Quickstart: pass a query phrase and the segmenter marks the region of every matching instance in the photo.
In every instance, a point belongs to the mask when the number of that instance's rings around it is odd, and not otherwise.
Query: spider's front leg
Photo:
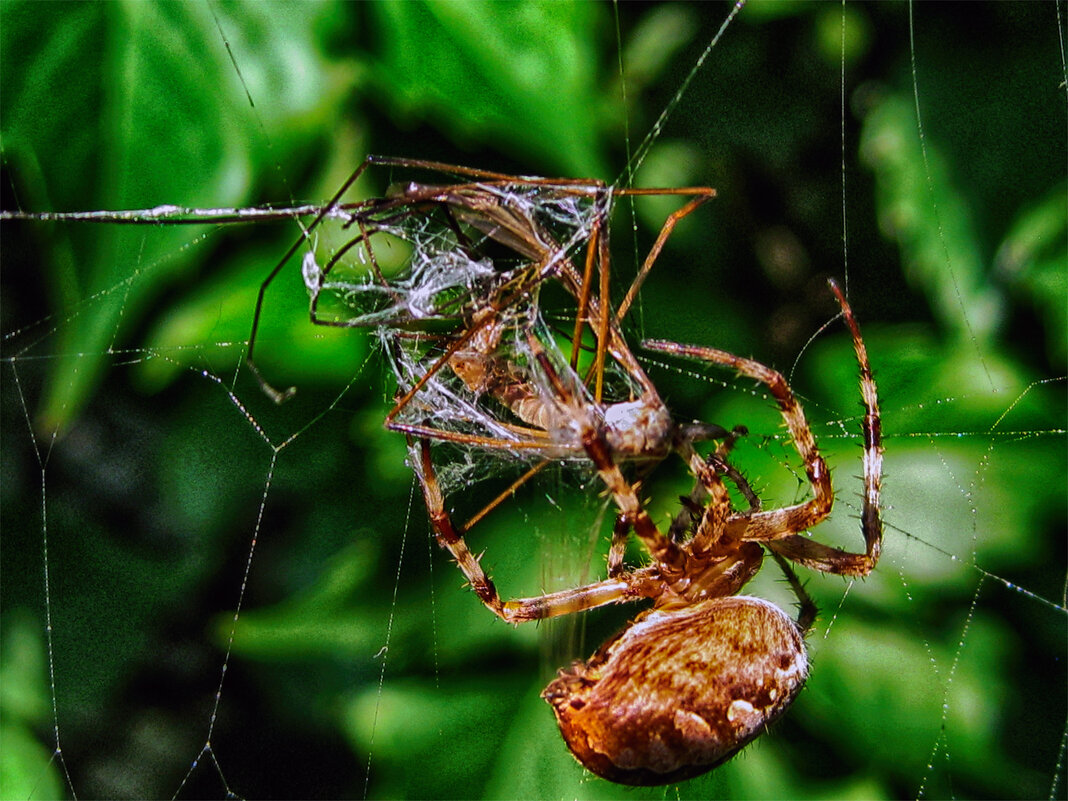
[[[431,457],[429,440],[408,438],[411,465],[420,483],[431,524],[440,547],[449,552],[483,604],[500,618],[514,624],[570,614],[606,605],[629,602],[644,597],[652,597],[660,591],[660,585],[655,579],[655,571],[648,568],[580,587],[540,596],[503,601],[494,584],[466,543],[462,533],[454,524],[445,506],[445,502]]]
[[[831,547],[798,535],[783,538],[767,544],[773,551],[792,561],[820,571],[843,575],[864,576],[873,570],[881,554],[882,534],[882,522],[879,508],[883,451],[877,389],[859,326],[844,293],[833,279],[828,283],[840,305],[843,317],[851,333],[856,357],[859,366],[862,401],[865,412],[861,425],[864,443],[863,466],[864,495],[861,516],[861,525],[866,547],[865,553],[858,554]]]
[[[644,348],[683,357],[711,362],[734,368],[737,372],[760,381],[767,385],[778,405],[796,448],[805,464],[806,474],[813,489],[813,496],[809,501],[788,507],[732,517],[732,522],[745,522],[744,539],[771,540],[802,531],[819,523],[830,513],[834,498],[828,467],[818,451],[814,437],[800,405],[782,374],[758,362],[714,348],[656,340],[641,343]]]
[[[866,549],[864,553],[853,553],[819,543],[802,536],[802,532],[823,521],[830,512],[834,498],[828,467],[818,451],[814,437],[800,405],[782,374],[758,362],[716,349],[657,340],[645,341],[642,346],[648,349],[724,365],[765,384],[775,399],[798,452],[803,460],[808,478],[813,488],[813,498],[807,502],[779,509],[732,516],[729,526],[742,539],[766,542],[770,549],[795,562],[823,572],[857,576],[869,574],[880,557],[882,532],[879,504],[882,459],[881,426],[876,387],[859,327],[843,292],[832,279],[830,286],[838,301],[852,337],[861,375],[861,390],[865,413],[862,423],[864,442],[864,498],[861,520]]]

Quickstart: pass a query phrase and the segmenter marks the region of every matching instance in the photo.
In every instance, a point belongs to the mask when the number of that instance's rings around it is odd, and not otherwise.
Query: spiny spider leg
[[[850,330],[860,371],[862,396],[865,413],[861,423],[864,441],[863,466],[864,495],[861,516],[861,524],[866,546],[865,554],[855,554],[827,546],[800,536],[793,536],[769,543],[769,547],[788,559],[817,570],[846,575],[867,575],[875,566],[881,554],[882,526],[880,511],[880,498],[883,452],[880,415],[877,390],[866,350],[857,321],[845,296],[838,284],[832,280],[830,286],[840,304],[843,316]]]
[[[683,508],[672,522],[672,531],[689,529],[693,524],[694,508],[702,510],[701,520],[694,529],[692,552],[695,556],[707,556],[722,535],[727,525],[727,516],[723,510],[729,510],[729,498],[717,474],[722,473],[731,478],[750,504],[748,515],[757,512],[762,504],[746,479],[727,463],[726,457],[739,435],[746,433],[744,429],[721,443],[705,462],[706,468],[695,462],[692,469],[699,480],[689,498],[682,498]],[[807,632],[818,614],[818,608],[785,557],[771,549],[770,554],[780,568],[799,602],[797,624],[802,634]],[[695,453],[694,459],[701,460]]]
[[[653,340],[642,343],[645,348],[682,357],[705,360],[731,367],[743,375],[759,380],[768,386],[779,407],[792,439],[804,463],[807,477],[813,488],[813,498],[806,502],[780,509],[759,512],[743,518],[744,530],[743,539],[764,540],[779,538],[815,525],[826,517],[832,508],[834,498],[829,472],[823,458],[819,455],[815,440],[805,418],[804,413],[784,377],[780,373],[753,360],[738,356],[713,348]]]
[[[744,540],[764,541],[775,551],[798,563],[821,571],[849,575],[865,575],[873,569],[880,555],[882,529],[878,506],[882,457],[881,433],[876,389],[858,325],[843,293],[832,279],[830,285],[837,298],[852,335],[860,370],[865,414],[862,426],[865,442],[864,472],[865,492],[862,526],[866,547],[865,554],[855,554],[818,543],[798,534],[822,521],[829,514],[834,498],[827,465],[818,452],[814,438],[801,407],[785,379],[780,373],[757,362],[716,349],[655,340],[645,341],[642,346],[650,350],[722,364],[766,384],[777,403],[795,446],[805,465],[806,474],[813,489],[813,498],[809,501],[780,509],[732,516],[729,522],[732,535]]]
[[[606,605],[632,601],[642,597],[653,597],[660,592],[653,568],[645,568],[619,578],[611,578],[581,587],[535,597],[502,601],[493,582],[481,566],[480,559],[471,552],[463,536],[455,527],[447,510],[431,457],[429,440],[408,438],[410,461],[420,484],[434,533],[440,547],[450,553],[478,597],[489,610],[508,622],[517,623],[565,615]]]
[[[778,565],[799,602],[798,610],[797,625],[803,635],[809,631],[819,612],[818,607],[809,594],[786,558],[773,550],[771,555]]]
[[[760,511],[761,501],[742,474],[730,464],[727,457],[739,438],[748,434],[748,430],[743,426],[738,426],[730,432],[723,431],[722,440],[711,455],[703,461],[692,447],[697,438],[694,432],[683,439],[677,449],[690,466],[691,471],[697,480],[690,495],[679,498],[682,508],[673,520],[669,529],[669,537],[676,542],[683,542],[693,538],[709,539],[711,535],[695,522],[698,516],[704,515],[709,493],[707,488],[708,479],[704,478],[710,470],[727,476],[749,503],[748,515]]]

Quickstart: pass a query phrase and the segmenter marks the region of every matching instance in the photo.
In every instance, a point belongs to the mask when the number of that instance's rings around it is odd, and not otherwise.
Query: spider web
[[[987,5],[966,12],[923,6],[745,7],[709,49],[731,10],[571,8],[504,24],[486,9],[370,7],[197,5],[51,10],[5,2],[3,54],[4,210],[96,210],[174,205],[213,208],[329,198],[366,152],[389,152],[525,173],[613,176],[631,148],[640,185],[714,184],[720,193],[703,217],[680,227],[631,316],[635,332],[750,354],[789,373],[835,474],[838,509],[814,535],[834,544],[858,544],[859,394],[848,337],[834,317],[825,276],[845,276],[879,381],[886,445],[884,559],[865,582],[805,576],[820,607],[809,686],[782,724],[730,764],[677,790],[679,796],[1065,797],[1065,6]],[[0,795],[7,797],[415,796],[616,797],[620,789],[585,777],[565,752],[538,691],[555,668],[596,648],[633,610],[598,616],[550,637],[494,622],[430,543],[400,437],[380,430],[390,385],[369,335],[310,326],[298,261],[269,290],[256,359],[274,383],[299,387],[294,400],[276,408],[240,366],[259,281],[299,232],[293,224],[140,226],[2,222],[3,589]],[[574,476],[554,475],[478,526],[473,544],[509,596],[572,585],[599,574],[600,501]],[[730,376],[650,359],[647,368],[678,415],[750,428],[734,455],[768,508],[803,494],[800,468],[765,393]],[[667,212],[653,201],[619,209],[614,230],[621,285]],[[687,480],[666,474],[646,488],[656,520],[670,516]],[[103,55],[72,45],[98,28],[114,31]],[[751,591],[789,606],[783,587],[762,573]],[[369,175],[356,192],[382,194],[393,175]],[[489,61],[493,51],[542,53],[521,72],[518,58]],[[622,73],[632,114],[625,137],[619,117]],[[622,69],[608,47],[614,18],[620,30]]]

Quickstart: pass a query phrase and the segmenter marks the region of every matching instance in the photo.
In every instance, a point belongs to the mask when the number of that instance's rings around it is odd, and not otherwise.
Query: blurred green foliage
[[[686,90],[675,96],[730,6],[671,4],[318,3],[44,4],[6,0],[0,7],[0,108],[4,209],[61,210],[240,205],[328,198],[368,152],[444,160],[512,173],[617,178],[663,110],[673,110],[633,180],[642,185],[715,185],[720,196],[678,228],[631,317],[635,334],[712,344],[788,370],[836,474],[839,508],[817,537],[855,545],[859,426],[855,360],[840,324],[808,342],[835,311],[824,281],[845,272],[880,386],[887,450],[885,559],[873,576],[851,588],[835,577],[805,576],[824,613],[811,640],[813,676],[788,718],[729,765],[677,788],[629,791],[586,776],[565,751],[539,690],[556,668],[590,652],[627,618],[628,610],[515,631],[491,618],[429,541],[399,436],[381,430],[391,387],[366,335],[310,326],[297,264],[288,265],[268,294],[257,360],[275,383],[300,387],[293,402],[277,408],[239,371],[257,288],[297,233],[291,225],[156,227],[3,224],[2,660],[0,664],[0,797],[179,796],[564,797],[1063,797],[1065,704],[1065,371],[1068,282],[1065,86],[1054,12],[1034,4],[916,5],[913,53],[906,5],[755,3],[743,10]],[[507,595],[575,584],[601,570],[600,503],[562,475],[480,524],[472,538]],[[680,415],[750,427],[735,456],[768,506],[789,503],[804,491],[774,408],[742,381],[655,368],[654,377]],[[670,209],[654,203],[619,208],[613,232],[620,287]],[[650,510],[664,520],[687,479],[668,474],[649,484]],[[761,574],[752,591],[791,604],[780,582]],[[46,547],[54,663],[44,655]],[[356,191],[381,194],[393,176],[369,173]],[[217,720],[208,732],[224,652],[230,652]],[[51,759],[54,693],[63,754]]]

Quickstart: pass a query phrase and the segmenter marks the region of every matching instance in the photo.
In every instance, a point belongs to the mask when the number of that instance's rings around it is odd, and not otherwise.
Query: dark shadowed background
[[[754,4],[741,12],[678,96],[731,6],[716,4],[273,3],[0,3],[0,131],[3,209],[75,211],[179,205],[213,207],[326,200],[367,153],[417,157],[524,174],[629,180],[624,166],[663,111],[671,111],[634,180],[638,185],[714,185],[719,197],[679,226],[628,322],[632,334],[707,344],[752,356],[789,374],[835,471],[839,508],[817,537],[858,547],[859,395],[850,341],[838,322],[809,343],[835,312],[825,279],[845,276],[880,385],[886,443],[884,562],[865,582],[803,575],[824,612],[811,638],[813,677],[788,716],[767,736],[717,772],[675,788],[628,791],[584,774],[565,751],[539,690],[558,667],[593,651],[633,610],[513,631],[483,610],[429,536],[399,437],[380,427],[393,387],[368,333],[311,326],[296,258],[269,292],[257,359],[278,385],[299,387],[293,402],[276,409],[241,370],[257,286],[297,234],[295,225],[152,227],[4,222],[2,232],[2,604],[0,797],[179,797],[642,798],[1065,797],[1065,402],[1068,229],[1064,4]],[[508,595],[601,574],[599,503],[564,477],[507,505],[471,536]],[[805,492],[773,406],[748,383],[714,371],[681,372],[654,360],[648,369],[678,414],[751,429],[735,456],[768,506],[790,503]],[[620,294],[672,202],[620,206],[612,231]],[[658,521],[670,515],[686,477],[668,475],[647,487]],[[372,170],[356,191],[379,195],[396,176]],[[752,591],[790,603],[780,583],[763,575]],[[225,663],[225,681],[215,722],[211,713]]]

